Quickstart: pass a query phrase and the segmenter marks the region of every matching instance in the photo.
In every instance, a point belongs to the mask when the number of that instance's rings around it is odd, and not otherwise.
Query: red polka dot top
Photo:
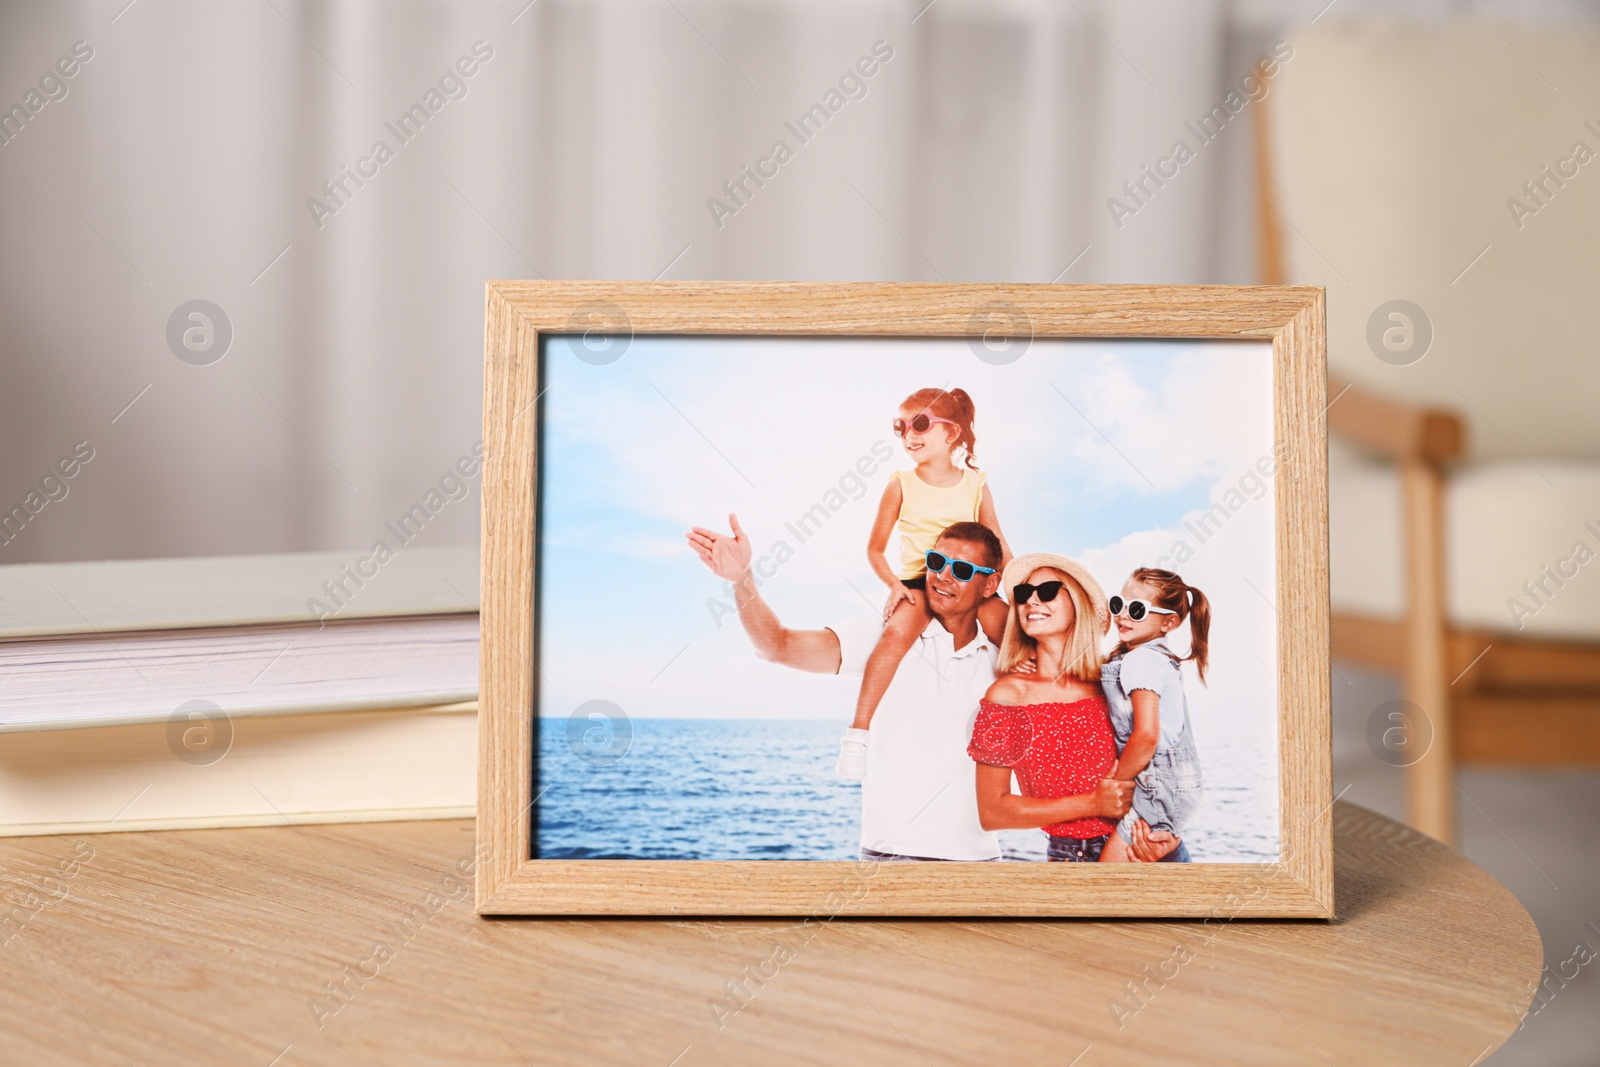
[[[1055,798],[1091,793],[1116,763],[1117,752],[1105,699],[1097,696],[1069,703],[1056,702],[1011,706],[981,700],[967,754],[978,763],[1012,768],[1023,796],[1037,798]],[[1050,836],[1086,839],[1109,834],[1115,823],[1100,817],[1088,817],[1043,827]]]

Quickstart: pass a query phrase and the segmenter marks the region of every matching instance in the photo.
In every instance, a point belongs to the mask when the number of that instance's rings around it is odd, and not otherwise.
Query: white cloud
[[[778,528],[844,482],[854,489],[852,468],[885,444],[895,452],[890,467],[907,465],[888,426],[901,399],[920,387],[965,388],[977,403],[978,457],[1002,503],[1001,520],[1031,498],[1051,499],[1090,489],[1111,497],[1169,491],[1247,464],[1261,453],[1259,413],[1271,420],[1270,346],[1263,343],[1036,341],[1019,363],[999,367],[981,363],[961,341],[823,341],[636,338],[624,360],[598,369],[569,359],[551,368],[550,416],[593,453],[593,467],[616,479],[619,498],[641,513],[684,525],[724,520],[730,509],[765,527]],[[862,543],[886,475],[881,463],[872,478],[860,524]]]
[[[1136,484],[1169,490],[1200,478],[1215,477],[1253,462],[1261,452],[1262,417],[1270,436],[1272,406],[1271,377],[1262,373],[1261,358],[1265,346],[1216,345],[1186,346],[1163,375],[1142,374],[1137,362],[1119,353],[1099,354],[1089,370],[1066,392],[1098,432],[1073,454],[1112,484],[1129,484],[1128,468],[1138,476]]]

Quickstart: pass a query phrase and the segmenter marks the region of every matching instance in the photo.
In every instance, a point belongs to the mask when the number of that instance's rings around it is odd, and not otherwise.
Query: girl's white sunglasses
[[[1143,619],[1147,613],[1152,613],[1175,615],[1176,611],[1159,607],[1139,599],[1125,600],[1119,595],[1114,595],[1109,598],[1108,607],[1113,617],[1126,613],[1130,620],[1137,622]]]

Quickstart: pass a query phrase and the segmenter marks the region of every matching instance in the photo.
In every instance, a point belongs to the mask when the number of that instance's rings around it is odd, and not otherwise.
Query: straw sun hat
[[[1101,587],[1089,571],[1080,563],[1062,555],[1051,553],[1031,553],[1016,557],[1005,567],[1002,578],[1002,585],[1007,603],[1015,605],[1014,588],[1025,581],[1032,573],[1041,568],[1050,568],[1069,576],[1083,588],[1094,608],[1100,624],[1098,633],[1103,634],[1109,630],[1110,618],[1106,597]]]

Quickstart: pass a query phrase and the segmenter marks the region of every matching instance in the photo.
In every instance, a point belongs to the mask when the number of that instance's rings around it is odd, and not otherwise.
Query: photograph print
[[[544,859],[1271,863],[1279,859],[1278,643],[1272,342],[1034,338],[997,351],[970,339],[544,335],[541,341],[537,493],[532,857]]]

